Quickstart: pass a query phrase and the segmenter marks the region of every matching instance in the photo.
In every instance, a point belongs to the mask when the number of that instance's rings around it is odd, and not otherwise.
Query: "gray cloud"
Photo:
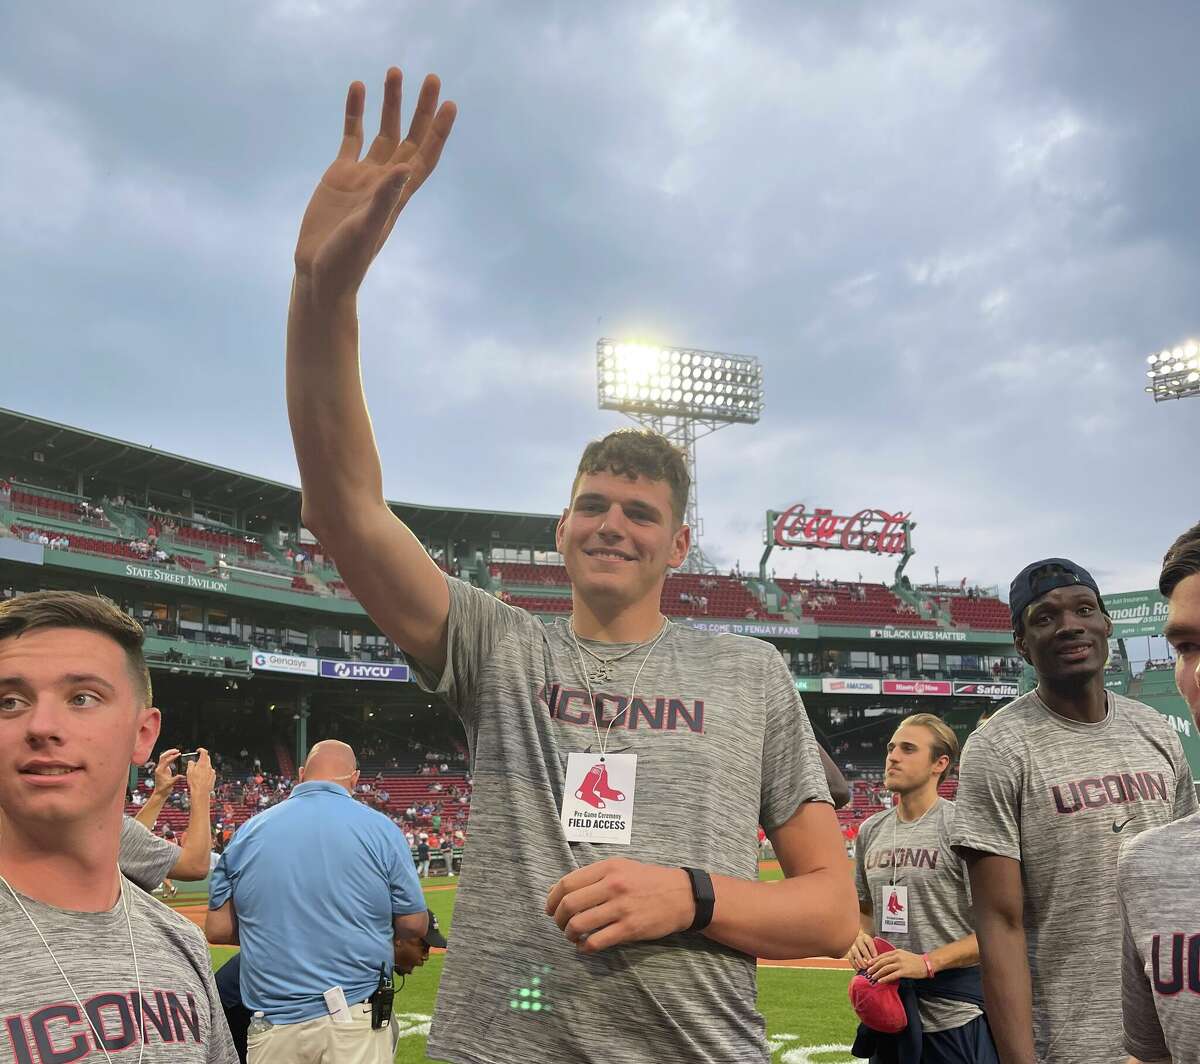
[[[576,6],[451,4],[428,9],[379,2],[278,0],[249,9],[219,4],[200,10],[17,6],[0,17],[0,121],[8,134],[0,168],[0,277],[6,333],[3,405],[295,482],[282,396],[282,344],[292,242],[306,197],[337,145],[344,88],[355,76],[367,81],[369,118],[388,62],[404,67],[411,98],[425,69],[437,70],[462,113],[440,171],[412,204],[362,294],[364,371],[392,496],[416,501],[551,511],[561,506],[581,443],[619,421],[594,409],[593,350],[597,335],[634,335],[758,355],[767,370],[768,408],[760,426],[730,428],[699,445],[706,550],[723,564],[758,559],[764,510],[802,499],[848,512],[866,505],[911,510],[919,523],[914,573],[1001,583],[1034,554],[1072,553],[1119,587],[1148,586],[1165,545],[1198,515],[1177,473],[1200,406],[1151,404],[1140,392],[1144,353],[1198,331],[1193,50],[1200,18],[1187,3],[1158,5],[1153,16],[1115,4],[738,5],[731,3]],[[854,574],[861,559],[790,554],[779,569]],[[886,563],[867,559],[863,571],[882,578]]]

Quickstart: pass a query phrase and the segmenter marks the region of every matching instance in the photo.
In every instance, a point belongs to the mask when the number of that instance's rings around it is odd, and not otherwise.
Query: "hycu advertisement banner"
[[[1104,602],[1114,626],[1113,638],[1121,638],[1160,635],[1166,620],[1168,605],[1166,599],[1156,590],[1148,590],[1104,595]]]
[[[955,682],[953,686],[953,695],[961,696],[985,697],[994,699],[1009,698],[1016,698],[1019,693],[1019,685],[1014,682]]]
[[[879,694],[881,690],[881,682],[877,679],[851,678],[823,678],[821,682],[821,689],[823,693],[832,694]]]
[[[320,675],[326,678],[349,680],[404,682],[409,681],[409,667],[405,665],[394,665],[358,662],[321,660],[320,665]]]
[[[882,694],[889,695],[951,696],[953,684],[949,681],[907,680],[882,680]]]

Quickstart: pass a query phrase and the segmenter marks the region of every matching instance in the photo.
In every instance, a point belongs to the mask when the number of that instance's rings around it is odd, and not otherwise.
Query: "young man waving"
[[[815,740],[786,668],[774,648],[751,639],[705,634],[670,624],[659,610],[663,582],[687,555],[691,531],[681,522],[689,486],[684,458],[658,435],[617,432],[584,451],[557,534],[573,592],[573,615],[551,626],[441,572],[384,501],[380,466],[359,378],[356,291],[400,213],[437,163],[454,119],[453,104],[437,106],[439,82],[426,78],[407,138],[400,131],[400,71],[388,72],[379,133],[361,160],[364,88],[351,86],[342,149],[313,194],[299,236],[288,335],[288,405],[302,479],[304,521],[336,557],[344,578],[379,626],[408,654],[423,685],[439,692],[463,720],[473,759],[472,838],[429,1044],[431,1056],[465,1064],[536,1060],[725,1062],[768,1059],[763,1022],[755,1007],[755,956],[843,955],[856,931],[853,892]],[[766,827],[788,879],[758,883],[756,826]]]

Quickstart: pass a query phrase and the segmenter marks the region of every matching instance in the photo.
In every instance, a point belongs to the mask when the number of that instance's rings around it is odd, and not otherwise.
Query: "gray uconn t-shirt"
[[[974,933],[966,870],[963,861],[951,848],[950,838],[955,812],[954,802],[938,798],[934,806],[915,823],[898,822],[896,808],[877,813],[864,822],[858,835],[856,857],[856,887],[860,901],[871,902],[876,933],[900,948],[920,955]],[[973,1003],[948,999],[920,998],[919,1005],[922,1027],[929,1033],[962,1026],[982,1013]],[[893,883],[907,887],[908,933],[884,932],[880,930],[885,906],[885,889]]]
[[[1179,1064],[1200,1059],[1200,914],[1197,904],[1200,879],[1200,815],[1194,815],[1168,825],[1145,832],[1123,845],[1118,864],[1118,890],[1124,926],[1122,990],[1126,1050],[1143,1062],[1171,1059]]]
[[[150,892],[160,886],[180,857],[181,849],[173,843],[156,835],[134,818],[124,816],[123,820],[118,861],[122,874],[133,881],[145,891]]]
[[[703,633],[672,625],[653,651],[641,674],[636,701],[611,729],[607,752],[638,755],[631,846],[566,842],[559,817],[568,752],[597,751],[592,709],[565,619],[548,628],[533,616],[451,578],[447,666],[441,678],[417,675],[424,687],[441,692],[464,721],[473,761],[471,841],[457,896],[453,930],[429,1040],[429,1057],[464,1064],[537,1061],[644,1064],[649,1061],[733,1064],[768,1060],[763,1021],[756,1009],[756,960],[693,933],[581,955],[543,910],[553,883],[569,872],[612,856],[671,866],[689,866],[748,880],[757,879],[757,824],[775,829],[807,801],[830,801],[817,746],[788,671],[773,646],[750,638]],[[648,651],[640,648],[614,665],[614,681],[594,687],[603,727],[628,704],[632,682]],[[623,648],[596,645],[597,653],[612,657]]]
[[[1167,719],[1149,707],[1108,692],[1108,717],[1097,725],[1072,722],[1052,713],[1033,691],[1006,706],[968,739],[963,755],[952,840],[955,848],[1008,857],[1022,862],[1024,920],[1031,977],[1035,1049],[1042,1064],[1125,1064],[1121,1043],[1121,920],[1114,882],[1120,844],[1133,835],[1197,811],[1196,797],[1181,744]]]
[[[114,1060],[136,1062],[141,1052],[143,1064],[236,1064],[238,1059],[216,991],[207,945],[197,926],[126,881],[124,887],[129,905],[129,925],[120,899],[108,912],[90,913],[62,910],[22,896],[21,901],[69,978],[83,1006],[83,1013],[42,941],[6,886],[0,885],[0,941],[3,945],[3,963],[0,967],[0,1061],[21,1064],[80,1061],[101,1064],[106,1060],[105,1047]],[[139,1000],[129,934],[132,927],[141,991]],[[143,1015],[144,1047],[139,1047],[138,1014]],[[105,1048],[99,1046],[93,1028],[99,1033]]]

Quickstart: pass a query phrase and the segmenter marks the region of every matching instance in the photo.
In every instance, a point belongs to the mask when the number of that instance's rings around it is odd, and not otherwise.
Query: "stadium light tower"
[[[1147,357],[1149,383],[1144,390],[1153,396],[1156,402],[1200,396],[1200,345],[1193,339],[1171,350],[1165,350]]]
[[[762,368],[757,358],[720,352],[601,339],[597,343],[598,406],[602,409],[619,411],[641,425],[658,432],[684,451],[691,480],[685,520],[692,530],[692,548],[681,569],[691,572],[713,572],[699,545],[702,529],[699,514],[695,447],[697,440],[732,424],[757,424],[763,408]]]

